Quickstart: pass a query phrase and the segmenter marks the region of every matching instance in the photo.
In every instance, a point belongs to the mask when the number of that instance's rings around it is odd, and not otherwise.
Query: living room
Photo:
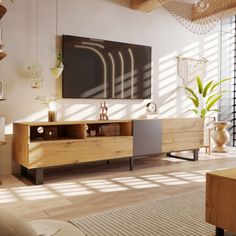
[[[235,222],[232,227],[205,221],[205,205],[206,173],[236,166],[234,144],[235,114],[233,110],[235,34],[234,1],[222,4],[217,0],[218,13],[212,14],[214,4],[211,0],[189,1],[119,0],[20,0],[3,0],[1,4],[6,10],[2,16],[0,26],[1,56],[0,71],[1,79],[0,88],[1,104],[0,125],[3,130],[0,135],[1,142],[0,151],[0,208],[7,213],[1,214],[0,220],[7,220],[7,214],[23,219],[24,226],[14,225],[25,230],[30,224],[39,234],[52,235],[214,235],[222,235],[222,229],[236,234]],[[96,78],[102,80],[101,86],[105,89],[97,96],[73,94],[68,89],[76,86],[65,84],[71,76],[69,66],[73,64],[70,38],[76,42],[73,48],[83,53],[75,67],[83,71],[93,65],[85,50],[95,52],[100,63],[109,72],[99,75],[100,69],[95,70]],[[205,94],[210,97],[210,88],[216,92],[217,99],[211,108],[195,112],[194,102],[187,98],[191,95],[185,88],[197,89],[200,82],[204,88],[213,80]],[[210,137],[214,132],[215,121],[229,122],[230,141],[226,150],[215,150],[214,141]],[[201,23],[188,20],[188,9],[202,1],[209,16],[200,18]],[[104,63],[103,55],[99,54],[108,44],[113,51],[117,44],[122,45],[113,61],[111,54],[107,54],[108,62]],[[140,78],[137,68],[132,68],[136,61],[145,62],[145,70]],[[13,231],[9,232],[0,224],[0,235],[15,235]],[[202,116],[213,120],[206,129]],[[136,50],[148,50],[137,59]],[[84,82],[76,87],[75,91],[81,91]],[[73,78],[88,80],[79,74]],[[127,83],[139,84],[127,89]],[[24,231],[21,235],[32,235]],[[185,151],[176,155],[175,151]],[[187,220],[197,218],[192,223]],[[186,14],[183,21],[183,8]],[[120,81],[115,83],[111,77]],[[206,141],[205,132],[209,132]],[[127,65],[131,68],[126,73]],[[125,73],[118,74],[119,69]],[[206,154],[204,145],[208,148]],[[177,204],[180,208],[174,209]]]

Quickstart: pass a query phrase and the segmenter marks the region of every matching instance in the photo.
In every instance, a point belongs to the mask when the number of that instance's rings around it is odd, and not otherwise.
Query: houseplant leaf
[[[210,96],[208,98],[206,102],[207,105],[211,102],[212,98],[213,98],[218,95],[222,95],[221,94],[229,91],[226,90],[224,90],[220,92],[216,92]]]
[[[208,111],[220,112],[220,110],[218,109],[213,109],[211,110]]]
[[[191,111],[195,113],[196,114],[198,114],[198,110],[196,109],[191,109],[187,111]]]
[[[206,97],[208,90],[212,84],[213,82],[213,80],[208,83],[207,84],[204,89],[202,94],[204,98],[205,97]]]
[[[232,79],[233,78],[228,78],[224,79],[220,81],[213,85],[210,91],[211,92],[215,90],[215,88],[216,88],[221,84],[224,82],[225,82]]]
[[[206,110],[209,111],[210,110],[212,106],[214,106],[216,102],[220,99],[222,99],[220,98],[224,95],[221,95],[219,96],[214,99],[207,105]]]
[[[184,87],[184,89],[188,92],[196,99],[198,99],[198,98],[194,91],[192,91],[194,90],[188,87]]]
[[[202,94],[203,88],[203,84],[199,76],[196,77],[198,88],[199,94]]]
[[[199,100],[195,98],[189,97],[188,95],[188,98],[192,101],[195,106],[195,107],[199,107]]]

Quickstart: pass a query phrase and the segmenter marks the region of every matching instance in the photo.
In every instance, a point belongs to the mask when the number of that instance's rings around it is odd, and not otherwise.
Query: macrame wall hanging
[[[196,34],[204,34],[212,30],[218,23],[221,19],[224,13],[224,11],[230,8],[233,8],[236,4],[235,0],[158,0],[162,6],[166,9],[186,28],[190,31]]]
[[[208,61],[205,57],[197,59],[179,56],[177,58],[177,72],[178,76],[182,79],[184,85],[188,86],[193,82],[195,81],[196,76],[205,77],[206,67],[206,65]]]

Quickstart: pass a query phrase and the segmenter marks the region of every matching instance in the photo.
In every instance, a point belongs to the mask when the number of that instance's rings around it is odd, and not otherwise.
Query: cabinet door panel
[[[134,149],[134,156],[147,155],[152,154],[161,153],[162,133],[161,121],[159,120],[135,120],[133,123],[133,129]]]

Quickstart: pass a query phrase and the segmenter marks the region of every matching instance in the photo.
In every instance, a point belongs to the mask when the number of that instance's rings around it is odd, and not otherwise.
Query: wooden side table
[[[224,229],[232,233],[236,233],[236,206],[235,202],[236,196],[236,168],[231,168],[233,169],[228,169],[207,173],[206,178],[206,222],[216,226],[216,236],[224,236]]]

